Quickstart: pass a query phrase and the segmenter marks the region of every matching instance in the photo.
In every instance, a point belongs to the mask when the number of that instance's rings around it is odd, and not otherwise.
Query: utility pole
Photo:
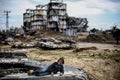
[[[4,12],[6,16],[6,29],[9,29],[9,13],[10,13],[12,12],[7,10],[5,11]]]

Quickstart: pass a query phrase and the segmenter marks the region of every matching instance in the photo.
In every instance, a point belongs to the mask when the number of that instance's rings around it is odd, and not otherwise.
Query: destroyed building
[[[30,29],[34,30],[37,29],[41,29],[45,28],[46,24],[45,21],[46,23],[46,16],[44,12],[46,11],[42,8],[42,5],[38,5],[37,4],[36,9],[28,9],[27,8],[26,13],[23,14],[23,18],[24,26],[25,30],[29,30]]]
[[[67,26],[68,26],[66,31],[66,35],[71,36],[76,36],[78,34],[76,33],[83,32],[87,31],[88,25],[87,26],[88,23],[87,18],[83,18],[69,17],[69,15],[66,19]]]
[[[29,29],[30,27],[31,29],[31,19],[30,19],[33,14],[33,12],[29,9],[27,9],[25,13],[23,15],[23,23],[24,27],[23,27],[26,33]]]
[[[67,14],[66,9],[66,4],[64,3],[60,0],[55,0],[57,1],[53,0],[50,0],[50,3],[48,5],[47,16],[48,24],[48,28],[50,28],[54,30],[62,32],[66,30],[67,26],[66,25],[66,12]]]
[[[78,32],[86,31],[88,26],[87,27],[88,22],[86,18],[79,18],[71,17],[66,14],[68,14],[67,11],[67,4],[62,2],[64,1],[62,0],[50,0],[50,2],[48,4],[44,5],[38,5],[37,4],[36,9],[28,9],[27,8],[26,13],[23,14],[23,18],[24,24],[23,23],[25,30],[29,29],[27,30],[33,30],[37,28],[38,29],[46,29],[46,28],[50,29],[54,31],[66,33],[69,36],[75,36],[77,33]]]
[[[42,8],[42,5],[37,5],[35,10],[33,10],[33,14],[34,13],[31,17],[31,25],[33,29],[42,29],[46,27],[46,22],[45,24],[46,20],[46,15],[44,13],[45,10]]]

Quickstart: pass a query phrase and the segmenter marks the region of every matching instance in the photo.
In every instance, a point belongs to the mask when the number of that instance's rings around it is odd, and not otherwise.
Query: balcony
[[[34,20],[45,20],[42,18],[34,18]]]
[[[43,25],[43,22],[32,22],[31,25],[34,26],[39,25]]]
[[[53,15],[62,16],[66,15],[66,11],[60,10],[53,10],[51,11],[50,11],[49,15],[52,16]]]
[[[55,5],[51,6],[51,9],[66,9],[66,6],[64,5]]]
[[[58,16],[53,16],[49,18],[48,21],[58,21],[59,20]]]

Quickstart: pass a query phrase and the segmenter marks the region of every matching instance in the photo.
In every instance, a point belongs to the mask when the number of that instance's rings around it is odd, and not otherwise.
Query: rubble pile
[[[69,49],[73,47],[71,45],[67,43],[62,41],[63,40],[59,40],[52,38],[41,38],[39,42],[38,43],[38,47],[45,49]]]
[[[71,44],[75,44],[77,42],[70,38],[66,38],[62,37],[60,38],[59,39],[59,40],[65,43]]]
[[[36,42],[30,42],[26,43],[22,42],[16,42],[12,44],[11,47],[14,48],[32,48],[36,47]]]
[[[10,51],[1,50],[0,53],[0,76],[9,75],[7,74],[16,73],[22,73],[26,72],[31,68],[36,68],[39,66],[36,66],[35,61],[34,63],[35,65],[31,64],[27,64],[31,62],[30,61],[27,57],[28,53],[24,50],[18,50],[14,51],[10,50],[12,51],[8,50]]]
[[[29,60],[26,55],[27,54],[26,51],[20,50],[22,51],[0,51],[0,61],[3,61],[1,62],[0,63],[0,80],[49,80],[47,79],[52,80],[88,80],[88,77],[85,71],[84,70],[75,68],[70,66],[64,65],[64,68],[65,72],[63,76],[59,76],[61,75],[58,73],[53,76],[50,75],[42,76],[29,75],[28,72],[29,71],[32,69],[34,70],[39,68],[40,72],[41,71],[47,70],[45,69],[50,65],[52,64],[50,63],[44,62],[40,62],[33,60]]]
[[[32,48],[37,47],[49,50],[60,49],[71,49],[72,48],[72,44],[75,44],[75,41],[68,39],[64,40],[66,39],[59,39],[51,38],[47,38],[41,37],[43,38],[36,38],[36,41],[34,42],[25,43],[21,42],[17,42],[11,45],[13,46],[10,47],[15,48]]]

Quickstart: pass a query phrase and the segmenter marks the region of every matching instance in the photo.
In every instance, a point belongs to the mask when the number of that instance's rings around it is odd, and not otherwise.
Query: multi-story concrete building
[[[67,33],[65,34],[73,33],[70,35],[76,35],[77,32],[86,31],[88,22],[86,18],[81,18],[69,17],[67,14],[67,4],[63,3],[63,0],[50,0],[50,2],[48,4],[44,5],[38,5],[37,4],[36,9],[28,9],[27,8],[26,13],[23,14],[24,27],[26,27],[32,29],[39,29],[48,28],[55,31]]]
[[[44,10],[42,5],[38,5],[37,4],[36,9],[28,9],[27,8],[26,13],[23,14],[23,20],[24,24],[23,24],[25,28],[31,29],[34,30],[38,29],[42,29],[46,27],[46,21],[47,21],[45,13],[46,12],[45,9]]]
[[[46,15],[44,14],[45,10],[41,7],[44,7],[42,5],[38,5],[37,4],[36,9],[33,10],[33,14],[34,13],[31,17],[31,18],[30,22],[31,20],[31,25],[33,28],[34,29],[42,29],[46,27]]]
[[[62,2],[64,1],[61,0],[50,0],[50,3],[48,3],[47,17],[48,28],[50,28],[56,31],[64,32],[62,31],[66,30],[67,26],[66,25],[66,12],[67,14],[66,9],[66,4]]]
[[[23,27],[25,31],[26,31],[30,30],[28,29],[32,27],[31,24],[31,16],[35,13],[33,13],[32,9],[27,9],[25,13],[23,15],[23,24],[24,26]]]
[[[88,26],[87,25],[88,23],[87,18],[82,18],[70,17],[68,16],[66,20],[67,26],[68,26],[66,32],[66,34],[70,36],[74,36],[78,34],[76,33],[83,32],[87,31]]]

